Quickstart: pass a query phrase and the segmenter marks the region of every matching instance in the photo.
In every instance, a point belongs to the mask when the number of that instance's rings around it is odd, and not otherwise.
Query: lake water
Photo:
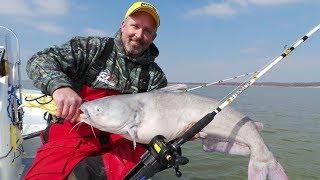
[[[264,123],[264,128],[261,134],[266,144],[280,162],[286,171],[290,179],[295,179],[299,180],[306,179],[320,179],[320,96],[320,89],[314,88],[291,88],[269,87],[257,88],[259,87],[252,87],[239,96],[231,106],[239,110],[254,120]],[[200,141],[186,143],[183,148],[183,154],[189,158],[190,162],[181,168],[183,175],[180,179],[247,179],[247,170],[249,158],[240,156],[228,156],[217,153],[208,153],[203,151],[201,145]],[[218,87],[217,86],[200,89],[195,93],[219,99],[223,98],[227,94],[235,88],[233,87]],[[170,169],[158,174],[155,179],[179,179],[174,176],[174,170]]]
[[[280,162],[286,171],[290,179],[295,179],[299,180],[306,179],[320,179],[320,103],[320,88],[292,88],[270,87],[251,87],[237,98],[231,106],[239,110],[254,120],[264,123],[264,128],[261,134],[265,142]],[[193,141],[185,144],[182,150],[184,155],[188,157],[190,161],[187,165],[181,167],[182,175],[181,179],[247,179],[247,170],[249,158],[240,156],[228,156],[217,153],[207,153],[202,150],[200,141]],[[218,99],[222,98],[235,88],[233,87],[225,87],[213,86],[194,91],[194,93],[203,95]],[[173,169],[169,169],[156,175],[153,179],[165,179],[167,180],[176,179]],[[23,87],[30,87],[30,83]]]

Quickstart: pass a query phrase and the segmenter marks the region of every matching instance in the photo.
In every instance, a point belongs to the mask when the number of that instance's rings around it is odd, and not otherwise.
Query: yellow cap
[[[132,14],[136,12],[142,11],[147,13],[151,15],[154,19],[158,28],[160,25],[160,18],[159,14],[157,10],[152,4],[144,2],[136,2],[132,4],[127,11],[124,18],[126,18]]]

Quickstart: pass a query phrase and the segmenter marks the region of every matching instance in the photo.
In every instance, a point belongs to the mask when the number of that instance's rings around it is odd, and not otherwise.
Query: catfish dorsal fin
[[[159,89],[161,91],[169,91],[178,92],[182,92],[186,91],[187,87],[187,85],[185,84],[177,84],[169,86]]]

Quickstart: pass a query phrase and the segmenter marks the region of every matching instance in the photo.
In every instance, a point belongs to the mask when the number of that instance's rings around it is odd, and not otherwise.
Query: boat
[[[45,111],[40,109],[22,108],[18,108],[20,104],[24,101],[22,93],[27,93],[40,94],[40,91],[30,90],[24,90],[20,82],[21,78],[20,71],[20,57],[19,42],[15,33],[10,29],[0,25],[0,38],[5,37],[0,40],[0,145],[0,180],[17,180],[22,179],[24,175],[30,166],[37,150],[41,143],[40,137],[38,136],[41,131],[46,128],[47,124],[43,119]],[[14,42],[17,48],[13,51],[11,46]]]

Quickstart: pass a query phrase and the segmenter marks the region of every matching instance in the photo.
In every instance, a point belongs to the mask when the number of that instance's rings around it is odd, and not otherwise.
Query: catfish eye
[[[98,112],[102,112],[102,109],[100,107],[96,107],[96,111]]]

